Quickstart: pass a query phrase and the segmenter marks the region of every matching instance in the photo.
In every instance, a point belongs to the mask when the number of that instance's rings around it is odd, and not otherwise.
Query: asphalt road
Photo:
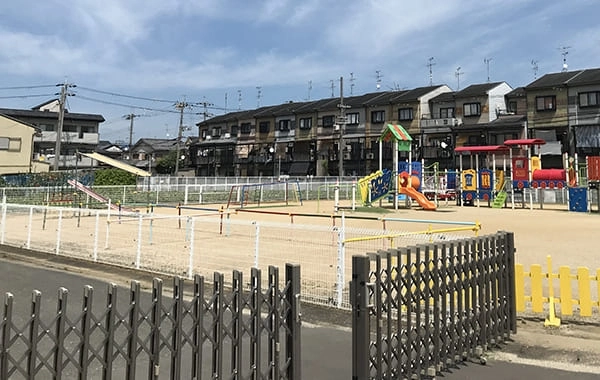
[[[34,289],[42,290],[43,296],[42,307],[45,313],[56,315],[56,296],[60,287],[68,288],[70,300],[81,301],[84,285],[90,285],[99,290],[106,289],[109,276],[101,278],[93,278],[77,273],[66,265],[62,268],[55,263],[60,269],[41,267],[9,258],[0,258],[0,292],[3,296],[7,291],[15,295],[15,311],[25,318],[30,308],[31,294]],[[351,333],[349,329],[317,324],[306,323],[303,327],[302,336],[302,374],[304,379],[319,379],[344,380],[351,379]],[[493,380],[546,378],[547,379],[580,379],[585,380],[600,379],[600,374],[571,372],[562,370],[495,360],[491,352],[486,365],[470,362],[462,364],[450,372],[445,372],[437,378],[450,379],[480,379]],[[98,294],[95,298],[104,301],[104,296]],[[126,286],[125,277],[120,285]]]

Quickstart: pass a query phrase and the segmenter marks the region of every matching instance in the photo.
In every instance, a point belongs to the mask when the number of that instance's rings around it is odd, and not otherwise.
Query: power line
[[[141,106],[136,106],[136,105],[120,103],[97,99],[91,98],[84,96],[78,95],[77,98],[90,101],[104,104],[130,108],[144,110],[149,111],[169,113],[177,113],[179,112],[169,109],[160,109]]]
[[[11,96],[4,96],[0,97],[0,99],[21,99],[33,97],[44,97],[55,96],[56,94],[52,93],[54,94],[37,94],[29,95]]]
[[[100,90],[98,90],[86,87],[78,87],[78,89],[82,89],[88,91],[102,94],[114,96],[127,98],[141,100],[156,102],[159,102],[168,103],[172,104],[178,102],[175,100],[170,100],[151,98],[136,96],[123,94],[112,92]]]
[[[0,87],[0,90],[17,90],[28,89],[47,88],[53,88],[56,86],[54,85],[34,85],[32,86],[25,86],[5,87]]]

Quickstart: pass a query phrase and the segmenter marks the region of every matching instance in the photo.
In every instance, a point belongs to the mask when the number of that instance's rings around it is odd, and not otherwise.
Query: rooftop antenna
[[[224,111],[227,112],[228,102],[228,94],[229,93],[225,92],[224,101]]]
[[[377,70],[376,73],[376,87],[377,91],[379,91],[381,87],[381,79],[383,75],[382,75],[380,70]]]
[[[429,69],[429,85],[432,86],[433,86],[433,74],[432,67],[436,64],[432,61],[434,61],[434,57],[429,57],[427,65]]]
[[[487,81],[489,84],[490,80],[490,74],[489,70],[490,62],[491,62],[493,58],[484,58],[484,62],[486,66],[487,72]]]
[[[256,87],[257,91],[257,108],[260,108],[262,93],[262,87],[260,86],[258,86]]]
[[[534,80],[538,79],[537,78],[538,68],[538,61],[536,60],[532,60],[531,62],[533,73],[534,71]]]
[[[563,46],[557,49],[561,50],[561,55],[563,56],[563,60],[562,71],[564,72],[568,71],[568,66],[566,58],[569,52],[570,46]]]
[[[460,90],[460,76],[465,73],[464,72],[460,72],[461,68],[460,66],[456,68],[455,75],[457,79],[457,91]]]
[[[237,91],[238,95],[238,110],[241,110],[242,108],[242,92],[239,88]]]
[[[349,78],[350,84],[350,94],[352,97],[353,93],[353,89],[355,85],[354,84],[355,79],[353,74],[351,71],[350,76],[350,80]]]
[[[311,100],[312,83],[312,80],[309,80],[308,83],[308,95],[307,100]]]
[[[334,80],[330,80],[331,97],[333,98],[334,96],[335,85],[335,81]]]

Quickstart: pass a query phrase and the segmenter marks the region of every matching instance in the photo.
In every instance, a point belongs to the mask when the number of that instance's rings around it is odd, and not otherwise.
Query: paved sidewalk
[[[600,379],[600,328],[596,326],[571,326],[549,332],[541,327],[542,322],[528,320],[521,323],[513,342],[506,343],[502,349],[486,353],[487,365],[467,361],[451,371],[443,374],[443,378],[451,380],[484,378],[488,380],[537,378],[560,379]],[[128,288],[128,279],[149,280],[151,275],[125,270],[108,270],[85,263],[75,266],[73,261],[50,256],[27,259],[11,253],[0,255],[0,293],[13,292],[17,303],[30,303],[32,289],[38,289],[42,291],[50,309],[55,309],[58,287],[67,287],[75,300],[80,299],[84,285],[91,285],[97,289],[104,289],[109,281]],[[347,380],[351,378],[351,334],[346,314],[332,309],[307,307],[302,308],[305,320],[302,333],[302,378],[315,379]]]

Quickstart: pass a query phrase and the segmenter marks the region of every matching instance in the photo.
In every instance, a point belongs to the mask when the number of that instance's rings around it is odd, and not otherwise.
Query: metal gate
[[[13,296],[9,293],[5,294],[3,318],[0,322],[0,379],[123,379],[275,379],[300,380],[300,266],[287,264],[285,270],[285,281],[280,282],[278,267],[269,267],[267,288],[263,289],[260,269],[252,269],[249,281],[245,283],[241,272],[234,271],[231,290],[225,288],[223,275],[215,272],[211,290],[207,291],[203,277],[196,276],[190,294],[184,294],[184,281],[180,278],[174,278],[172,299],[163,296],[163,283],[157,279],[153,281],[151,295],[141,291],[139,282],[132,282],[128,297],[118,296],[116,284],[108,287],[106,303],[99,308],[93,306],[94,289],[89,286],[84,289],[83,303],[67,309],[69,291],[60,288],[56,315],[46,321],[42,316],[40,291],[34,291],[30,314],[24,316],[13,311]]]
[[[497,345],[509,338],[511,332],[516,334],[516,312],[514,290],[514,234],[506,232],[499,232],[493,235],[458,241],[382,251],[368,256],[353,256],[351,295],[353,318],[353,380],[433,377],[442,371],[470,357],[479,357],[488,347]]]

